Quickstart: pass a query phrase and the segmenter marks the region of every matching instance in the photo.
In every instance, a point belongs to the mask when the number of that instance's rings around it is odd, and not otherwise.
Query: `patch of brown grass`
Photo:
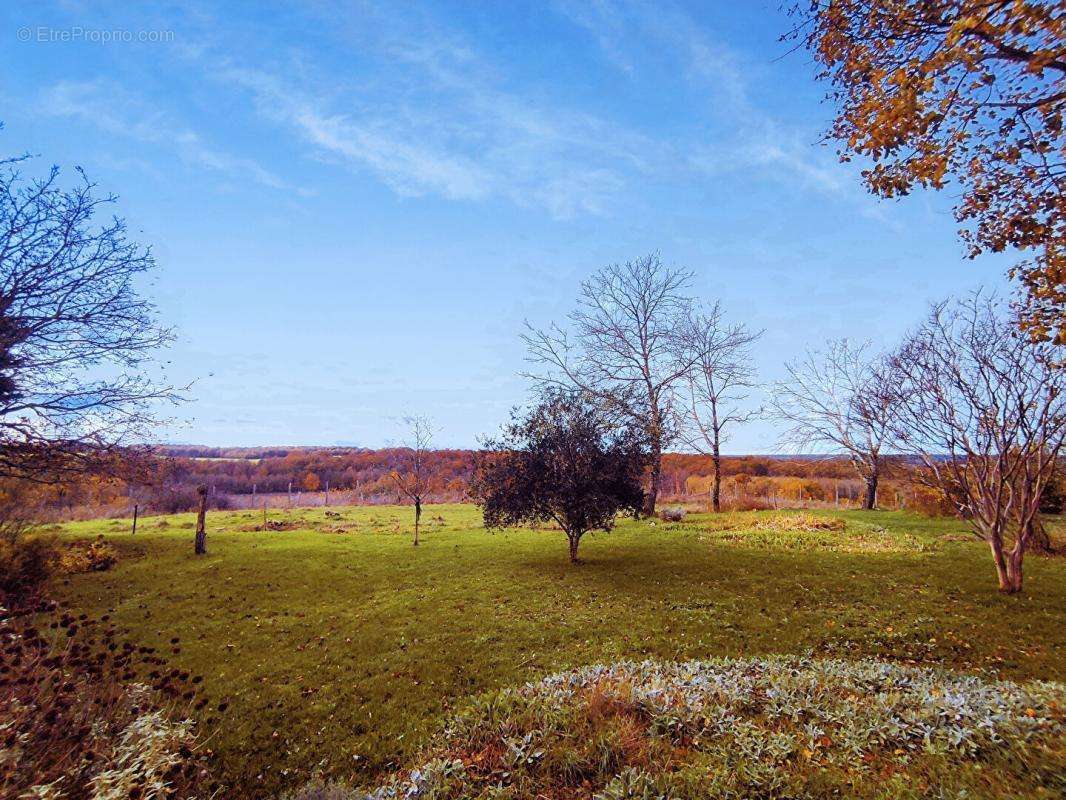
[[[779,532],[801,531],[806,532],[831,531],[845,531],[847,526],[845,520],[835,517],[814,515],[807,513],[799,514],[777,515],[762,517],[754,524],[755,529]]]

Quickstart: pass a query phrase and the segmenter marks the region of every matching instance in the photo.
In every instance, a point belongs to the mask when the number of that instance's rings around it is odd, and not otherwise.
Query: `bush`
[[[1050,683],[1014,684],[930,669],[908,668],[875,661],[853,662],[781,657],[676,663],[626,662],[559,673],[534,684],[481,696],[451,720],[413,769],[401,773],[369,793],[325,794],[319,785],[298,799],[347,797],[353,800],[566,797],[612,800],[651,798],[702,800],[748,797],[824,798],[953,797],[1006,798],[1059,795],[1066,786],[1066,747],[1063,742],[1066,685]]]
[[[1066,468],[1060,465],[1048,483],[1041,499],[1040,510],[1041,514],[1061,514],[1066,512]]]
[[[920,515],[930,517],[957,516],[957,509],[948,496],[940,490],[921,484],[914,483],[911,488],[911,495],[908,503],[909,509]]]
[[[59,555],[54,538],[42,536],[20,536],[0,539],[0,605],[12,608],[21,608],[31,605],[37,601],[56,568]]]
[[[156,488],[148,498],[146,504],[148,510],[162,514],[175,514],[190,511],[196,508],[198,503],[198,498],[195,487],[169,485]]]
[[[154,489],[146,499],[146,510],[152,512],[160,514],[175,514],[194,511],[199,508],[199,496],[195,485],[166,485]],[[231,510],[234,506],[232,498],[225,494],[212,494],[209,498],[209,508],[216,510]]]
[[[108,570],[118,562],[118,555],[114,548],[104,540],[103,535],[99,535],[96,539],[87,544],[81,543],[73,544],[61,553],[58,564],[61,571],[67,574],[72,574]]]
[[[749,511],[771,510],[773,507],[768,499],[761,497],[746,497],[738,499],[731,498],[722,500],[721,506],[724,511],[742,512]]]
[[[661,520],[669,522],[680,522],[684,520],[687,515],[687,511],[683,507],[677,506],[665,507],[660,510],[658,515]]]
[[[198,748],[193,724],[185,717],[192,707],[202,708],[207,701],[194,699],[197,679],[167,666],[154,650],[119,640],[107,617],[97,621],[39,606],[33,613],[14,614],[0,607],[0,782],[0,797],[109,800],[113,798],[187,798],[207,795],[208,776]]]

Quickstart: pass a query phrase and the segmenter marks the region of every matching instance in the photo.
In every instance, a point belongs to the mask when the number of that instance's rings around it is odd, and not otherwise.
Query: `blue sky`
[[[920,316],[929,301],[982,284],[1003,287],[1004,259],[964,260],[951,214],[951,191],[884,203],[863,192],[856,165],[842,165],[819,137],[833,115],[809,57],[777,41],[789,24],[777,1],[679,3],[603,2],[487,3],[94,3],[4,3],[0,72],[0,153],[40,153],[36,167],[82,165],[103,190],[121,195],[118,210],[142,242],[152,245],[160,268],[148,290],[180,335],[167,355],[173,378],[198,382],[160,439],[211,444],[385,444],[399,440],[402,413],[428,413],[440,427],[440,445],[472,446],[479,434],[493,432],[527,393],[519,336],[524,318],[543,325],[571,309],[581,279],[602,265],[660,250],[663,260],[695,271],[695,294],[720,301],[731,318],[767,330],[754,355],[763,382],[782,377],[782,363],[828,337],[847,336],[889,344]],[[769,421],[736,431],[729,452],[774,452],[777,433]]]

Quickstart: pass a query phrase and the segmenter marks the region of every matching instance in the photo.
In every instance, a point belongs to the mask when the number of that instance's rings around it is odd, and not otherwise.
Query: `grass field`
[[[613,533],[588,535],[581,544],[582,565],[568,564],[564,535],[552,530],[485,532],[475,507],[429,506],[422,546],[410,546],[410,508],[368,507],[271,512],[287,530],[258,532],[259,512],[210,513],[207,557],[192,556],[192,515],[142,519],[134,538],[126,521],[77,522],[63,527],[64,539],[105,534],[121,552],[121,562],[109,572],[72,576],[56,587],[60,599],[91,614],[109,613],[137,642],[169,648],[172,637],[180,637],[172,664],[203,675],[206,695],[229,706],[207,728],[220,777],[246,797],[263,797],[301,784],[315,773],[368,781],[409,760],[451,707],[472,693],[532,680],[549,671],[625,658],[675,659],[810,652],[844,658],[863,656],[948,667],[1015,679],[1066,679],[1066,558],[1028,558],[1025,593],[1010,598],[997,594],[988,549],[966,537],[963,524],[890,512],[843,512],[844,532],[778,532],[756,528],[768,515],[691,515],[682,523],[624,521]]]

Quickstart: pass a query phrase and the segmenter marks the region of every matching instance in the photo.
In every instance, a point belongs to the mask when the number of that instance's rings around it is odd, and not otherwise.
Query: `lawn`
[[[104,535],[120,550],[121,561],[112,571],[72,576],[56,587],[60,599],[79,610],[113,617],[139,643],[165,647],[174,666],[202,675],[211,704],[203,717],[219,776],[244,797],[264,797],[302,784],[313,774],[369,781],[408,761],[456,702],[479,691],[530,681],[550,671],[625,658],[687,659],[726,656],[811,653],[842,658],[869,656],[907,663],[934,664],[1010,679],[1066,679],[1066,558],[1029,558],[1024,594],[1008,598],[997,593],[989,553],[956,521],[919,518],[899,512],[841,512],[846,531],[779,533],[758,528],[768,515],[692,515],[680,523],[626,520],[613,533],[589,535],[581,543],[581,565],[567,563],[565,536],[554,530],[484,531],[474,506],[427,506],[422,546],[410,546],[410,508],[372,507],[271,511],[285,530],[258,531],[260,512],[210,513],[207,556],[192,555],[193,515],[145,518],[131,538],[128,520],[75,523],[62,527],[64,539]]]

